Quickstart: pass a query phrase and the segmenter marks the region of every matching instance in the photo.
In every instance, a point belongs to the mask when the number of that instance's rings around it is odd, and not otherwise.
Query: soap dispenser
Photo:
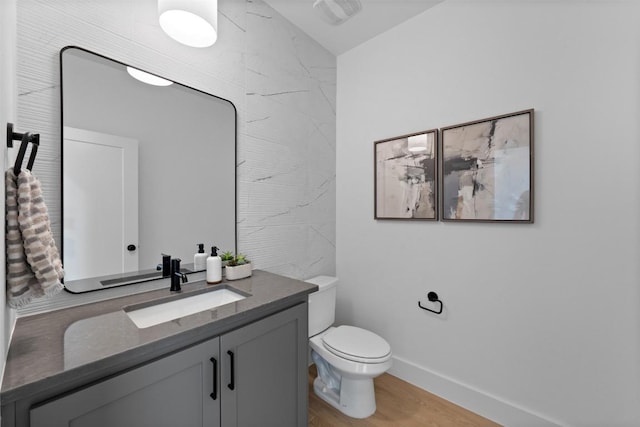
[[[206,264],[208,256],[205,252],[203,243],[201,243],[197,244],[198,248],[198,252],[194,255],[194,271],[202,271],[206,269]]]
[[[222,266],[221,259],[217,253],[218,248],[214,246],[211,249],[211,254],[206,260],[206,282],[209,284],[216,284],[222,282]]]

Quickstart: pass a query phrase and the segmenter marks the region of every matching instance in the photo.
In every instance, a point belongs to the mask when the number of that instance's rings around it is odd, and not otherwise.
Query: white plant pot
[[[252,275],[252,264],[249,263],[237,266],[225,266],[225,275],[227,280],[235,280],[244,278],[248,277]]]

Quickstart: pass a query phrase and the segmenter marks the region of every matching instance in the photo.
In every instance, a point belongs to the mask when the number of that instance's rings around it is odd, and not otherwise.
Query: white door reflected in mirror
[[[127,250],[128,245],[138,246],[138,143],[135,139],[95,132],[69,127],[64,127],[65,158],[63,180],[63,201],[65,208],[64,234],[65,280],[73,280],[138,270],[138,250]]]

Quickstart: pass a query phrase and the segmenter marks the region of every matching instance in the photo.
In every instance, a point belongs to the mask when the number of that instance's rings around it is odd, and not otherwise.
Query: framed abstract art
[[[437,220],[438,213],[437,180],[437,166],[438,134],[437,129],[420,132],[374,142],[374,162],[375,176],[374,185],[375,189],[374,214],[374,219]]]
[[[440,172],[440,213],[442,221],[469,221],[533,223],[533,181],[534,109],[513,113],[447,127],[440,130]]]

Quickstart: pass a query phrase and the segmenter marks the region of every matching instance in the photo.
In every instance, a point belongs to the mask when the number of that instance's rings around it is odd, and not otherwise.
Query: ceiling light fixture
[[[159,22],[161,27],[165,33],[175,40],[185,45],[193,47],[208,47],[214,44],[217,39],[217,0],[158,0],[158,10]]]
[[[148,84],[156,86],[169,86],[174,82],[159,77],[132,67],[127,66],[126,68],[129,75],[142,82]]]
[[[316,10],[324,21],[332,25],[340,25],[357,13],[363,8],[360,0],[316,0],[313,5],[314,10]]]

